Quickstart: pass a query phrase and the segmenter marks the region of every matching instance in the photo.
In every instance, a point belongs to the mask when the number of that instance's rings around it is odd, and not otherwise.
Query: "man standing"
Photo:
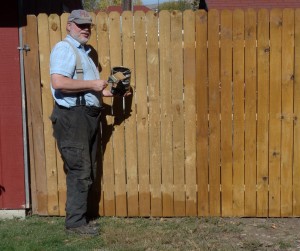
[[[66,27],[68,34],[64,41],[57,43],[53,49],[50,56],[51,89],[55,101],[55,105],[51,117],[54,133],[60,153],[64,162],[64,166],[66,173],[67,196],[66,207],[66,217],[65,224],[67,232],[89,235],[97,235],[99,232],[98,228],[87,222],[87,205],[88,193],[96,174],[96,158],[98,135],[102,102],[102,96],[113,97],[112,93],[106,88],[108,84],[106,80],[101,80],[99,74],[97,67],[89,56],[90,49],[86,44],[90,38],[91,32],[92,19],[88,12],[81,10],[73,10],[70,15]],[[130,95],[130,93],[126,93],[124,96]]]

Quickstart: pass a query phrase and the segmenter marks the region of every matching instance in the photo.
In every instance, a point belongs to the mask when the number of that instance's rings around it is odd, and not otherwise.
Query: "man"
[[[88,223],[87,216],[87,205],[88,193],[96,173],[96,156],[99,126],[102,103],[102,96],[112,97],[113,95],[109,90],[105,89],[109,83],[105,80],[101,80],[96,66],[88,54],[90,50],[86,44],[90,38],[91,32],[92,19],[88,12],[81,10],[73,10],[69,16],[66,29],[68,34],[65,40],[56,44],[51,53],[50,58],[51,89],[55,101],[55,105],[51,117],[55,137],[63,160],[66,173],[67,196],[66,209],[66,217],[65,224],[67,232],[89,235],[97,235],[99,231],[97,227]],[[128,91],[124,96],[131,95]],[[78,70],[81,66],[83,71]]]

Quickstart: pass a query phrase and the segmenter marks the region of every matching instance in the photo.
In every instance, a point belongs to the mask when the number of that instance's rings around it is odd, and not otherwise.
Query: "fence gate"
[[[221,216],[284,217],[300,215],[300,126],[299,122],[300,114],[300,9],[251,10],[236,10],[184,12],[175,11],[147,12],[123,12],[121,16],[117,12],[92,14],[95,25],[90,42],[93,60],[98,63],[102,78],[107,79],[113,66],[124,65],[132,70],[131,84],[133,89],[133,97],[125,98],[105,99],[105,110],[102,116],[102,156],[99,160],[99,176],[92,194],[92,210],[106,216]],[[31,49],[24,55],[25,59],[30,157],[33,212],[42,215],[64,215],[66,194],[65,179],[61,160],[54,141],[49,117],[52,111],[53,103],[50,91],[49,58],[51,48],[66,35],[67,13],[61,16],[41,14],[37,16],[27,16],[27,25],[24,30],[24,39]]]

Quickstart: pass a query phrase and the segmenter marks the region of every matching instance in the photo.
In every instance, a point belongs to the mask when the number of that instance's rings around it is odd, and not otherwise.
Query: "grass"
[[[201,247],[201,250],[211,250],[206,240],[211,233],[211,228],[201,229],[200,225],[208,224],[196,218],[161,219],[141,218],[108,218],[104,217],[98,220],[101,228],[100,235],[96,237],[85,237],[66,234],[64,230],[64,218],[60,217],[44,217],[32,216],[22,220],[15,219],[13,220],[4,220],[0,221],[0,250],[65,250],[122,250],[126,251],[151,250],[196,250]],[[210,223],[214,227],[218,224],[214,218]],[[232,231],[226,228],[225,232]]]
[[[245,235],[244,228],[248,226],[241,221],[210,217],[199,218],[195,217],[187,218],[125,218],[103,217],[98,220],[100,227],[100,235],[96,237],[84,237],[76,235],[69,235],[64,232],[64,217],[48,217],[30,216],[23,220],[18,219],[8,220],[0,220],[0,250],[3,251],[24,251],[45,251],[49,250],[53,251],[60,250],[66,251],[70,250],[75,251],[79,250],[104,251],[137,251],[141,250],[150,251],[162,250],[166,251],[170,250],[225,250],[258,250],[263,247],[262,241],[247,238],[243,241],[241,236]],[[281,242],[277,238],[277,244],[283,250],[291,247],[283,238]]]

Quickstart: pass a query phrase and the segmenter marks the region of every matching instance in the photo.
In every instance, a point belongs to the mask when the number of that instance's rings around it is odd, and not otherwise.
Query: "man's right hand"
[[[100,92],[102,91],[107,87],[108,83],[106,80],[95,80],[95,85],[93,89],[94,89],[94,91]]]

